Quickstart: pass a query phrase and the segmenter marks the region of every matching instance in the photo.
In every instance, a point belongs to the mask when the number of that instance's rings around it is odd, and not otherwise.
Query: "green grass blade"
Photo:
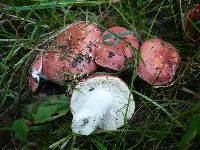
[[[22,6],[16,7],[17,6],[4,8],[4,10],[9,11],[23,11],[27,10],[26,11],[34,9],[43,9],[56,8],[60,8],[69,6],[73,5],[78,6],[96,6],[102,4],[108,4],[109,2],[108,0],[102,1],[90,1],[74,0],[70,0],[72,1],[63,2],[59,2],[55,1],[51,2],[41,3],[33,5],[26,6]]]
[[[174,121],[177,123],[175,124],[182,126],[182,124],[173,117],[167,110],[158,103],[155,101],[144,95],[139,92],[135,91],[137,90],[132,90],[133,93],[137,95],[150,102],[154,105],[160,109],[168,116]]]

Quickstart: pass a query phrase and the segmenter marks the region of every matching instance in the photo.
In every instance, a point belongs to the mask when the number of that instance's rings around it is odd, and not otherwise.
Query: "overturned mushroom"
[[[98,48],[101,42],[101,32],[99,28],[94,24],[87,22],[81,22],[70,25],[66,29],[56,36],[48,46],[47,50],[43,53],[42,58],[42,69],[40,73],[45,79],[61,85],[63,85],[65,80],[71,80],[74,75],[81,75],[88,74],[95,70],[97,66],[94,60],[95,55]],[[35,61],[33,66],[38,66],[39,61]],[[31,79],[35,73],[34,67],[32,72]],[[36,88],[31,87],[33,93],[36,89]],[[38,77],[42,77],[39,74]],[[29,84],[31,86],[34,84]],[[30,83],[32,83],[32,78],[31,81]]]
[[[110,69],[117,70],[121,70],[125,68],[127,64],[131,63],[132,62],[134,58],[133,47],[137,49],[139,48],[139,44],[138,40],[134,37],[134,33],[122,27],[112,27],[103,33],[103,42],[100,49],[97,51],[97,55],[95,59],[95,62],[99,65]],[[132,47],[130,46],[131,44],[132,46]]]
[[[148,82],[149,84],[154,85],[164,85],[169,83],[172,79],[175,74],[176,70],[177,67],[180,61],[180,57],[177,51],[174,46],[161,40],[162,39],[155,38],[144,42],[141,47],[140,51],[141,55],[141,58],[138,63],[137,73],[139,77]]]
[[[126,84],[122,80],[117,77],[105,75],[98,75],[100,76],[95,76],[87,79],[79,83],[75,88],[72,95],[70,105],[73,116],[72,125],[72,132],[84,135],[88,135],[92,133],[96,128],[107,130],[115,130],[120,127],[124,126],[124,121],[130,119],[133,113],[134,113],[135,105],[132,94],[130,92]]]
[[[194,7],[190,9],[186,14],[184,20],[184,32],[185,30],[184,38],[186,41],[196,44],[200,44],[200,31],[199,33],[200,27],[200,4],[197,4],[193,6]]]

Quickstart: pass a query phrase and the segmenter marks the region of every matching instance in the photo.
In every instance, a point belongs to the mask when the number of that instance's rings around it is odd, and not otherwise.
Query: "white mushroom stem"
[[[103,119],[105,115],[111,108],[114,100],[113,97],[109,91],[106,91],[102,89],[93,89],[93,91],[90,91],[90,93],[81,105],[79,110],[78,111],[74,113],[72,123],[72,130],[75,134],[76,133],[84,135],[88,135],[92,133],[101,122]]]
[[[34,62],[37,64],[33,64],[32,73],[31,74],[34,79],[38,81],[36,82],[39,83],[40,79],[40,78],[42,75],[43,59],[42,61],[43,55],[42,51],[40,55],[37,56],[40,57],[41,57],[39,61],[38,62]],[[38,65],[36,69],[34,65]]]

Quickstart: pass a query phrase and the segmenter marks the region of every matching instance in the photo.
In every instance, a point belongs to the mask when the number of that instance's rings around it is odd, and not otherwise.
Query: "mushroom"
[[[78,22],[80,23],[75,23],[69,26],[55,37],[48,46],[46,51],[43,53],[42,60],[42,69],[41,73],[45,79],[53,82],[60,85],[63,85],[65,80],[69,80],[73,79],[73,76],[89,74],[97,68],[97,66],[94,60],[96,53],[101,42],[101,32],[99,28],[95,24],[87,22]],[[40,61],[35,61],[33,66],[37,66]],[[34,93],[35,89],[31,87],[31,88]],[[31,79],[34,75],[32,72]],[[34,84],[29,85],[32,86]]]
[[[86,79],[78,83],[73,92],[70,103],[71,111],[73,115],[72,126],[72,131],[79,134],[84,135],[88,135],[92,133],[97,127],[104,130],[115,130],[123,126],[126,119],[130,119],[134,112],[135,107],[135,103],[133,97],[133,96],[130,92],[129,88],[127,86],[120,78],[108,75],[97,75]]]
[[[139,77],[148,82],[149,84],[154,85],[164,85],[169,83],[172,79],[175,74],[176,70],[177,67],[180,61],[180,57],[176,49],[173,45],[170,44],[165,42],[158,38],[153,38],[143,43],[140,50],[141,55],[141,59],[139,60],[137,69],[137,73]]]
[[[102,39],[104,40],[100,48],[97,52],[97,57],[96,55],[95,62],[99,65],[110,69],[117,70],[121,70],[125,68],[127,64],[129,64],[133,61],[134,57],[134,55],[132,51],[132,47],[133,47],[137,49],[139,48],[139,44],[138,40],[134,37],[134,33],[122,27],[112,27],[103,33],[103,37]],[[133,45],[132,46],[131,48],[129,44]]]
[[[200,19],[200,4],[197,4],[193,6],[194,7],[190,9],[185,16],[184,21],[184,32],[185,30],[184,39],[187,41],[195,44],[199,44],[200,42],[200,34],[197,28],[199,28],[200,29],[199,21]]]

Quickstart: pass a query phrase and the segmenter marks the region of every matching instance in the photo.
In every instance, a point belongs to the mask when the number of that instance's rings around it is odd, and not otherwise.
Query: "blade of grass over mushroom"
[[[155,101],[146,96],[135,90],[132,90],[133,93],[137,95],[150,102],[160,109],[168,116],[174,121],[175,121],[177,125],[182,126],[184,126],[176,119],[163,107],[158,103]]]
[[[123,31],[125,32],[120,32],[116,33],[110,32],[110,33],[103,36],[103,43],[104,45],[113,46],[117,44],[121,41],[121,37],[119,36],[122,36],[129,35],[133,33],[132,31]],[[114,41],[115,42],[111,42],[105,41],[110,39],[112,39],[110,38],[115,38]]]
[[[121,40],[119,37],[112,33],[108,34],[103,36],[103,43],[104,45],[113,46],[119,43]],[[115,38],[114,42],[107,42],[106,40],[110,39],[111,38]]]

